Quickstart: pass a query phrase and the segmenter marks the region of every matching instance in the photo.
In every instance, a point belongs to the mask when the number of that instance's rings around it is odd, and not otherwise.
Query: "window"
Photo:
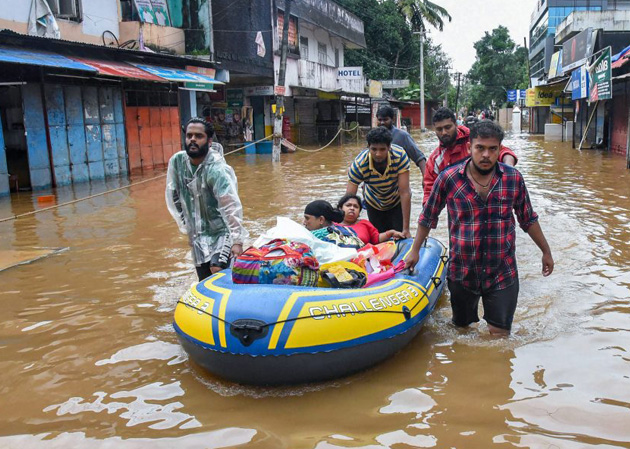
[[[308,60],[309,55],[308,46],[308,38],[306,37],[302,37],[301,35],[300,40],[300,55],[301,59]]]
[[[81,13],[80,0],[48,0],[48,3],[54,16],[58,18],[68,19],[70,20],[81,21]]]
[[[326,65],[327,63],[327,45],[318,42],[318,63]]]
[[[340,58],[339,49],[337,48],[335,48],[335,67],[339,67],[340,65]]]

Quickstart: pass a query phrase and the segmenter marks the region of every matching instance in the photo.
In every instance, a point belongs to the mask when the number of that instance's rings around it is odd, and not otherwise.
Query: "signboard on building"
[[[548,79],[551,79],[563,76],[564,75],[563,66],[563,51],[561,50],[554,53],[552,56],[549,69]]]
[[[587,97],[589,93],[589,78],[587,70],[585,66],[581,66],[573,71],[571,75],[571,84],[572,100],[577,100],[582,99]]]
[[[592,28],[588,28],[581,32],[574,37],[564,42],[562,50],[563,52],[563,68],[565,72],[567,72],[585,63],[588,57],[592,56],[593,50]]]
[[[244,98],[243,89],[231,88],[233,89],[226,89],[226,101],[229,107],[242,107],[244,104]]]
[[[337,78],[340,79],[363,79],[363,71],[362,67],[341,67],[337,69],[338,73]]]
[[[376,80],[369,80],[369,96],[372,98],[382,98],[383,96],[383,90],[382,83]]]
[[[517,90],[508,90],[507,93],[507,101],[510,102],[516,102],[517,100]]]
[[[244,88],[244,96],[274,96],[274,86],[252,86]]]
[[[590,87],[589,98],[589,102],[612,99],[612,78],[611,55],[611,48],[607,46],[596,59],[594,63],[589,68]]]
[[[288,40],[288,49],[289,53],[299,54],[298,47],[298,31],[297,18],[291,14],[289,21]],[[279,42],[282,42],[282,38],[284,23],[284,13],[282,10],[278,10],[278,14],[277,25]]]
[[[554,90],[557,88],[534,87],[534,88],[527,89],[525,101],[525,107],[531,107],[550,106],[555,103],[557,98],[561,92]]]
[[[150,23],[162,26],[171,26],[171,22],[167,2],[166,0],[134,0],[134,2],[140,21],[146,23]]]
[[[199,80],[184,82],[184,87],[191,90],[210,91],[214,91],[214,84],[212,83],[206,82]],[[216,69],[193,66],[186,66],[186,70],[189,72],[199,74],[209,79],[214,79],[216,73]]]
[[[409,87],[410,83],[408,79],[392,79],[390,80],[381,80],[382,86],[385,89],[393,89],[404,88]]]

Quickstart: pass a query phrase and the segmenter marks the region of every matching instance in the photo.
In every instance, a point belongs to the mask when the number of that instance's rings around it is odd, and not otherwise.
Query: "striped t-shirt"
[[[355,159],[349,168],[348,173],[349,180],[354,184],[359,185],[363,182],[363,193],[364,201],[370,206],[375,209],[383,211],[389,210],[397,206],[400,202],[400,198],[398,186],[398,174],[410,171],[410,161],[405,151],[401,147],[392,144],[389,151],[387,167],[382,175],[374,168],[372,159],[370,155],[369,149],[363,150]]]

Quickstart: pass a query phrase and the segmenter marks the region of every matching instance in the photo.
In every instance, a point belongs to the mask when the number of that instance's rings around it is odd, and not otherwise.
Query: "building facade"
[[[530,20],[529,47],[529,54],[530,76],[534,87],[544,80],[549,71],[552,56],[556,49],[555,37],[557,27],[572,11],[594,11],[630,9],[630,0],[539,0]]]
[[[175,1],[155,2],[155,9],[146,9],[153,3],[119,0],[28,0],[0,10],[0,196],[19,190],[42,189],[98,180],[164,167],[171,155],[181,149],[181,127],[183,119],[191,115],[188,100],[191,90],[213,91],[215,86],[229,80],[228,71],[215,69],[208,49],[195,57],[185,54],[191,47],[186,40],[190,25],[190,7],[196,0],[184,1],[186,10]],[[195,42],[203,48],[209,44],[202,26]],[[185,16],[189,22],[180,21],[180,27],[172,26],[179,16]]]
[[[346,78],[339,76],[339,69],[344,67],[344,49],[349,48],[365,48],[363,21],[330,0],[294,0],[291,4],[289,23],[288,50],[284,86],[279,86],[285,97],[285,137],[298,144],[325,143],[336,133],[344,119],[343,95],[365,95],[365,80],[362,75]],[[256,141],[272,134],[273,108],[280,69],[281,37],[285,19],[286,3],[282,0],[253,0],[243,7],[233,8],[231,0],[215,0],[213,4],[215,31],[216,60],[230,72],[230,85],[221,95],[197,98],[197,109],[227,119],[239,108],[251,128],[252,140]]]

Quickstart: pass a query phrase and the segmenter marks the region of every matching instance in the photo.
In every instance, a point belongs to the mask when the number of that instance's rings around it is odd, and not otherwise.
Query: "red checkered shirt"
[[[508,288],[518,277],[515,253],[516,246],[515,213],[521,228],[526,232],[539,218],[533,209],[523,178],[519,171],[512,167],[498,163],[490,185],[489,193],[486,202],[478,195],[466,174],[466,169],[469,159],[446,169],[439,175],[419,220],[419,224],[427,228],[436,228],[441,209],[447,206],[449,227],[450,249],[450,262],[448,279],[460,283],[467,288],[477,293]]]

